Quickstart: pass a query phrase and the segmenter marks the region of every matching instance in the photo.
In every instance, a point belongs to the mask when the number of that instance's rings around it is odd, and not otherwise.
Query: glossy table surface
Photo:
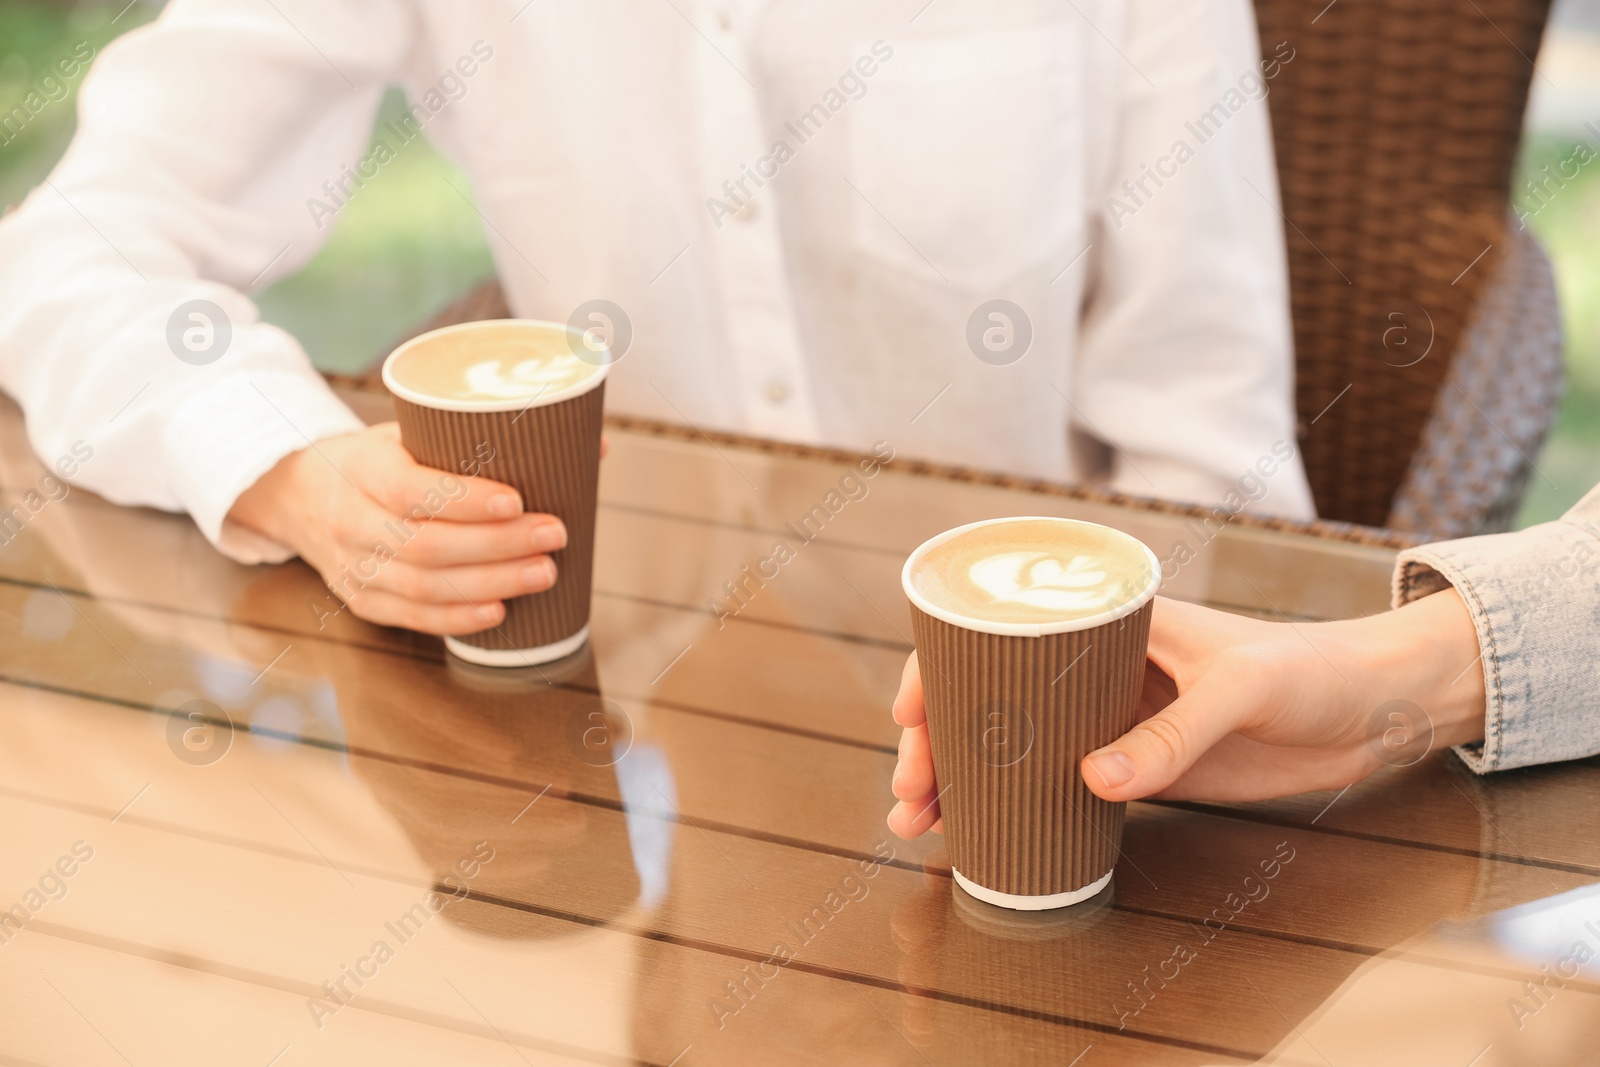
[[[1165,549],[1195,529],[1174,515],[889,468],[860,483],[808,543],[786,528],[837,489],[847,468],[827,458],[613,426],[603,475],[591,647],[570,662],[509,672],[472,668],[446,657],[438,639],[371,626],[345,612],[318,625],[319,580],[301,563],[247,569],[216,555],[186,518],[110,504],[80,490],[52,500],[11,405],[0,408],[0,485],[24,519],[0,537],[0,910],[0,1064],[1010,1064],[1224,1063],[1469,1065],[1594,1063],[1600,1036],[1599,764],[1589,761],[1478,780],[1443,753],[1348,789],[1250,805],[1133,803],[1111,890],[1063,914],[1027,917],[986,907],[954,888],[940,841],[899,842],[884,827],[897,733],[887,711],[910,642],[898,569],[910,548],[942,528],[1000,513],[1064,514],[1111,522]],[[1383,609],[1392,549],[1234,525],[1202,545],[1165,592],[1270,617],[1315,620]],[[737,606],[724,591],[785,538],[796,557]],[[384,418],[383,396],[351,392],[364,416]]]

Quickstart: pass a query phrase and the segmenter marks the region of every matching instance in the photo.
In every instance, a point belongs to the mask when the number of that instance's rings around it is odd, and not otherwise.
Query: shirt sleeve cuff
[[[226,518],[236,499],[283,457],[323,439],[359,431],[365,426],[310,367],[259,370],[224,377],[186,399],[166,424],[163,445],[176,494],[207,539],[224,555],[245,564],[282,562],[295,555],[291,549],[231,522]]]
[[[1600,631],[1600,597],[1595,596],[1600,546],[1594,531],[1571,522],[1557,521],[1512,533],[1446,541],[1403,551],[1398,557],[1393,577],[1393,603],[1396,607],[1453,586],[1467,606],[1476,630],[1486,694],[1485,741],[1454,749],[1469,768],[1479,773],[1581,758],[1600,752],[1600,729],[1594,709],[1600,701],[1600,664],[1594,654],[1595,633]]]

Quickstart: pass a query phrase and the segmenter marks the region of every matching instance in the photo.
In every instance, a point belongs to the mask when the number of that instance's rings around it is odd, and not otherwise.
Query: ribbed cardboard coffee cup
[[[610,360],[596,339],[564,324],[531,320],[492,320],[451,326],[420,335],[397,348],[385,361],[382,379],[394,396],[403,445],[419,463],[454,473],[473,473],[514,487],[522,496],[525,510],[558,516],[567,527],[567,546],[551,554],[559,573],[552,589],[506,600],[506,616],[498,626],[468,635],[444,638],[450,651],[468,661],[489,666],[523,667],[569,656],[586,641],[590,606],[604,383]],[[393,367],[401,357],[426,358],[431,345],[455,351],[478,336],[503,338],[507,331],[528,331],[530,343],[548,344],[555,333],[596,370],[582,382],[528,398],[463,399],[429,395],[396,380]]]
[[[1143,677],[1153,599],[1160,582],[1159,563],[1147,547],[1130,536],[1092,523],[1074,523],[1123,540],[1132,554],[1148,563],[1124,582],[1112,606],[1096,614],[1054,622],[1002,623],[969,618],[930,601],[913,586],[913,570],[929,550],[969,530],[1014,519],[996,519],[955,528],[926,541],[909,558],[901,575],[911,612],[947,846],[957,884],[977,898],[1004,907],[1026,910],[1057,908],[1093,897],[1109,883],[1122,837],[1125,804],[1104,801],[1087,790],[1079,771],[1081,758],[1133,728]]]

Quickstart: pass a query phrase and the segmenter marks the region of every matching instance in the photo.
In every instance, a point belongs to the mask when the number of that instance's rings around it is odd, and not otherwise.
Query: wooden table
[[[954,888],[939,840],[900,842],[884,829],[897,733],[887,711],[910,642],[899,565],[922,538],[961,522],[1006,513],[1061,514],[1114,522],[1166,553],[1177,539],[1199,540],[1190,516],[901,469],[880,471],[804,542],[789,527],[841,485],[841,458],[613,425],[603,485],[591,653],[543,670],[478,670],[447,658],[438,639],[370,626],[345,612],[318,625],[319,579],[302,564],[246,569],[216,555],[186,518],[114,506],[81,491],[29,508],[42,476],[9,404],[0,414],[0,483],[26,520],[0,543],[0,908],[23,907],[0,931],[0,1062],[8,1064],[973,1064],[1578,1064],[1600,1057],[1597,965],[1570,962],[1578,942],[1600,956],[1600,853],[1594,761],[1480,780],[1441,754],[1347,790],[1250,805],[1133,803],[1112,891],[1063,915],[1021,916],[979,905]],[[1276,617],[1314,619],[1383,609],[1392,548],[1230,524],[1176,573],[1167,593]],[[734,611],[725,592],[781,538],[797,555]],[[384,417],[382,395],[357,389],[350,398],[370,418]]]

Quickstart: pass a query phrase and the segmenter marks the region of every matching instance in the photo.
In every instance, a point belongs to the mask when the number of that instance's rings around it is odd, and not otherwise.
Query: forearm
[[[405,52],[410,17],[389,0],[359,0],[333,5],[283,0],[281,10],[223,0],[172,3],[157,22],[120,38],[95,62],[79,98],[79,129],[64,160],[0,230],[0,386],[22,404],[33,447],[48,464],[71,455],[71,480],[115,501],[188,511],[209,539],[238,559],[263,558],[262,545],[238,545],[228,537],[223,517],[234,498],[285,454],[320,438],[359,429],[361,424],[329,391],[292,337],[261,321],[247,292],[305,263],[328,234],[307,213],[304,199],[366,143],[379,97]],[[286,21],[292,17],[322,43],[322,56]]]

